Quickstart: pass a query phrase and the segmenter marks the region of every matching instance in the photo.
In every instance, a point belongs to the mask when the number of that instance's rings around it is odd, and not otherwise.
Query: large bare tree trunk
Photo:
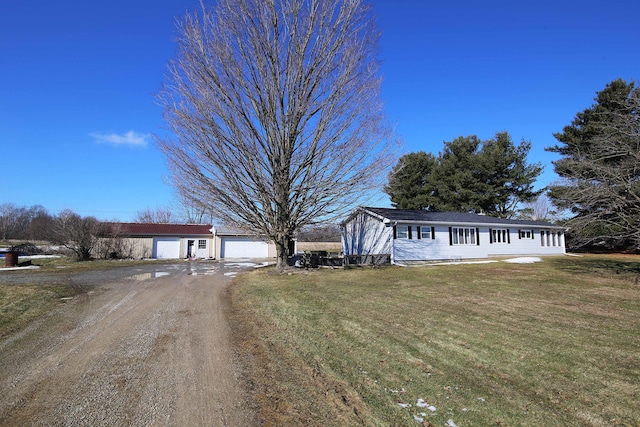
[[[181,194],[212,206],[219,220],[266,236],[277,244],[279,265],[285,267],[287,243],[302,226],[319,222],[345,213],[371,196],[371,190],[381,188],[387,169],[395,160],[390,153],[391,135],[385,121],[379,96],[381,80],[376,58],[379,34],[374,24],[371,8],[360,0],[218,0],[214,9],[187,15],[181,25],[177,58],[170,64],[170,74],[158,97],[174,137],[157,139],[168,160],[173,184]]]

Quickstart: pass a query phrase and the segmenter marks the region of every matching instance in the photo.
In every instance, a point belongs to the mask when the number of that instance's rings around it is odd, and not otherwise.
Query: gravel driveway
[[[183,262],[175,264],[154,265],[87,273],[71,277],[72,281],[88,290],[21,332],[0,341],[0,425],[69,426],[249,426],[258,424],[252,402],[241,381],[241,367],[237,365],[229,341],[229,329],[225,318],[223,295],[234,273],[251,267],[250,263]],[[15,281],[23,274],[6,275]]]

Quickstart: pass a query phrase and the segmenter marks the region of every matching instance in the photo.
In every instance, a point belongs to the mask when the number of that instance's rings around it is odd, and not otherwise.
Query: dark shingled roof
[[[112,226],[117,230],[118,234],[132,236],[194,236],[211,235],[211,225],[191,224],[164,224],[142,223],[112,223]]]
[[[544,221],[520,220],[505,219],[470,213],[448,212],[437,212],[422,210],[407,210],[386,208],[364,207],[363,209],[370,212],[393,221],[452,223],[498,224],[505,225],[536,226],[550,227],[554,225]]]

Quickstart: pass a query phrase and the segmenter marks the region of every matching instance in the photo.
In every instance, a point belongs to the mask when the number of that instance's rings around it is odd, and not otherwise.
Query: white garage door
[[[159,259],[176,259],[180,258],[180,238],[155,238],[154,241],[153,253],[153,257]]]
[[[264,258],[268,257],[268,246],[267,242],[248,238],[226,237],[221,239],[221,258]]]

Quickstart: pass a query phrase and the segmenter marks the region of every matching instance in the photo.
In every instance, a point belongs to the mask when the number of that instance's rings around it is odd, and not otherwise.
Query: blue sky
[[[174,55],[175,21],[187,11],[198,8],[198,0],[113,0],[106,2],[32,0],[7,2],[0,7],[0,168],[3,182],[0,186],[0,204],[7,202],[26,207],[40,204],[54,214],[66,208],[102,219],[131,220],[139,211],[172,205],[174,192],[165,182],[166,164],[151,135],[165,131],[160,109],[152,99],[161,84],[168,60]],[[635,0],[582,1],[567,0],[524,2],[517,1],[423,0],[374,0],[380,29],[384,80],[383,93],[387,113],[404,143],[403,152],[423,150],[438,153],[446,140],[473,134],[487,140],[500,131],[508,131],[516,143],[523,139],[532,141],[529,162],[542,162],[546,170],[537,182],[539,188],[556,180],[551,163],[556,157],[543,149],[557,143],[552,135],[570,123],[576,113],[592,105],[595,94],[613,79],[640,80],[640,3]]]

